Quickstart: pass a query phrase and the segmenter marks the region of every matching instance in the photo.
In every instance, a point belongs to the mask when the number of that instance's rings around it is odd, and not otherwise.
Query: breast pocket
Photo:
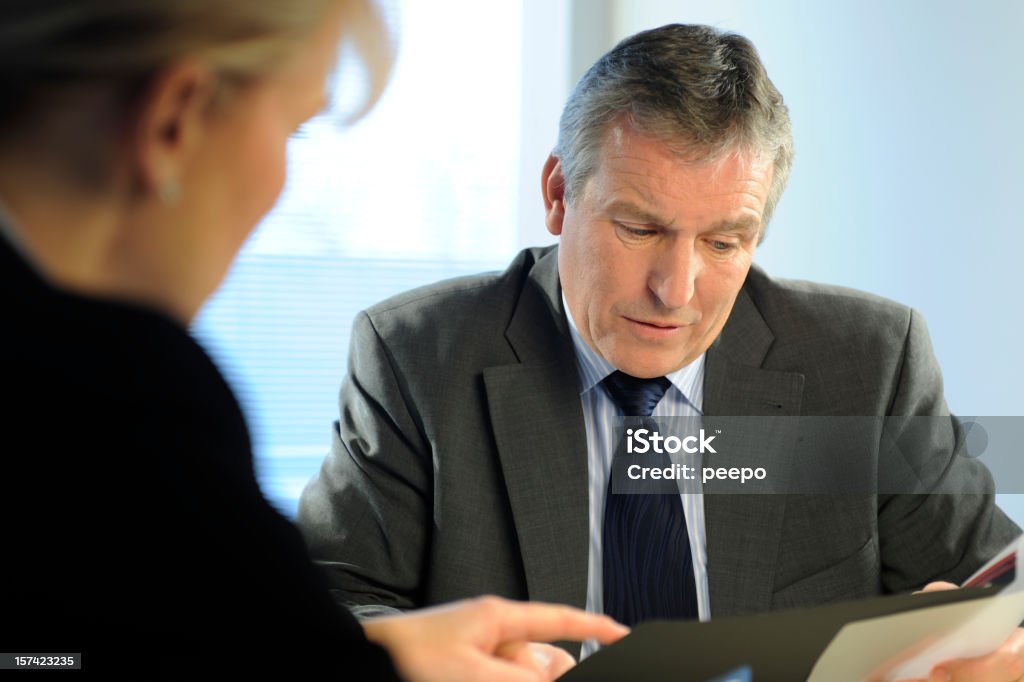
[[[876,596],[881,593],[880,566],[876,537],[870,537],[858,550],[833,565],[798,580],[774,592],[772,597],[771,606],[772,610],[813,606],[825,603]]]

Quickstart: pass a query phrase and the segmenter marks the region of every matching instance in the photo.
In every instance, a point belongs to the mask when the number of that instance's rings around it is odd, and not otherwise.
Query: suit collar
[[[565,603],[581,607],[585,606],[589,542],[589,489],[585,427],[578,391],[578,376],[571,339],[562,307],[557,272],[557,249],[551,248],[526,252],[525,277],[518,301],[505,333],[519,363],[485,368],[484,379],[489,410],[519,543],[530,599]]]
[[[712,614],[718,616],[767,611],[770,607],[787,496],[781,495],[734,495],[704,494],[707,547],[707,567]],[[758,283],[768,278],[754,266],[738,296],[732,312],[720,336],[707,352],[707,371],[705,377],[705,414],[711,416],[794,416],[800,414],[804,374],[765,368],[767,357],[777,339],[754,302]]]
[[[558,255],[557,246],[543,249],[531,249],[521,255],[526,261],[523,265],[526,280],[505,332],[506,338],[520,362],[528,364],[552,362],[571,352],[570,334],[563,307],[558,276]]]
[[[752,279],[765,279],[764,273],[755,267],[748,276],[747,282],[739,293],[729,318],[719,337],[708,350],[705,380],[704,413],[708,415],[758,416],[769,415],[799,415],[804,379],[802,374],[764,368],[765,361],[776,337],[757,308],[752,293]]]

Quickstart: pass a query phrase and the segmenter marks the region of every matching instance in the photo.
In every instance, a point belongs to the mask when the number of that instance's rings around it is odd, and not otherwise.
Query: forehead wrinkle
[[[657,207],[660,205],[659,194],[668,193],[655,186],[658,182],[664,180],[660,176],[639,170],[630,170],[618,168],[615,173],[622,181],[623,188],[638,195],[647,206]],[[669,196],[674,200],[678,200],[680,197]]]
[[[688,201],[693,192],[692,188],[670,181],[668,173],[656,171],[669,159],[659,159],[652,161],[650,157],[641,153],[632,154],[627,150],[618,149],[618,153],[608,154],[606,158],[602,158],[601,168],[606,178],[613,181],[618,180],[642,197],[648,205],[659,206],[663,197],[672,202]],[[721,163],[690,163],[677,159],[676,162],[693,169],[707,169],[711,187],[718,188],[720,184],[718,179]],[[712,192],[713,196],[725,195],[732,192]]]
[[[613,178],[606,168],[602,178],[612,183],[611,192],[598,198],[604,211],[623,210],[631,212],[644,221],[665,227],[674,227],[680,217],[676,212],[676,204],[686,205],[694,201],[692,188],[670,183],[662,175],[616,167]],[[741,199],[735,207],[738,211],[746,214],[734,219],[724,219],[696,229],[700,232],[739,229],[754,231],[759,231],[762,215],[754,208],[759,200],[756,192],[746,190],[737,192],[734,187],[724,191],[703,191],[701,197],[722,197],[737,196]],[[589,188],[598,193],[608,189],[596,183]],[[746,184],[756,187],[760,184],[753,180]],[[719,187],[718,183],[712,183],[714,190]]]
[[[665,153],[651,156],[648,147],[632,144],[633,139],[657,142],[655,138],[643,134],[627,135],[620,124],[610,128],[598,156],[598,166],[590,181],[600,178],[597,183],[588,181],[585,192],[598,192],[596,198],[604,211],[612,210],[620,200],[626,209],[631,203],[634,212],[649,218],[661,218],[651,223],[667,227],[675,225],[682,216],[677,214],[677,207],[693,204],[698,205],[706,198],[727,199],[733,206],[735,219],[724,219],[694,227],[697,232],[739,230],[759,233],[764,214],[759,208],[761,190],[769,190],[769,185],[760,177],[749,177],[760,166],[757,159],[737,149],[714,158],[698,161],[687,161],[663,146]],[[699,174],[704,179],[695,186],[690,182],[672,182],[672,172],[680,166]],[[730,161],[738,164],[737,173],[747,175],[738,185],[722,175]]]
[[[619,149],[617,154],[608,154],[606,158],[602,158],[600,170],[606,181],[621,184],[624,188],[637,194],[648,206],[660,208],[663,203],[662,198],[666,196],[671,203],[686,199],[685,193],[681,194],[673,191],[677,186],[670,182],[666,174],[654,171],[661,159],[653,162],[647,155],[640,153],[631,153],[627,150]]]

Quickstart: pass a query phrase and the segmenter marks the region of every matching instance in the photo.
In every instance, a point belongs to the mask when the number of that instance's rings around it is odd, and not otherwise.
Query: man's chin
[[[678,370],[688,364],[685,358],[673,357],[675,358],[660,357],[660,353],[648,352],[637,352],[627,356],[610,358],[610,362],[619,370],[625,373],[638,378],[652,378],[664,376]]]

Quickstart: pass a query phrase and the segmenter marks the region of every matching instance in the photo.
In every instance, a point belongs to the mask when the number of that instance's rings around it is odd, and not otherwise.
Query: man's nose
[[[694,295],[696,278],[699,274],[701,267],[700,257],[692,241],[680,239],[665,249],[656,262],[650,277],[650,288],[664,306],[671,309],[683,307],[690,303]]]

